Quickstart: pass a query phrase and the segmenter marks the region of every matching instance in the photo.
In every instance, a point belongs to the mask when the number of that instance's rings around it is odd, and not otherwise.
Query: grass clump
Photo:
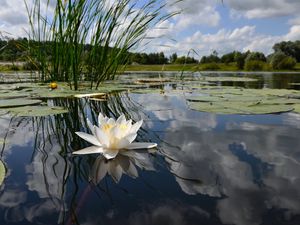
[[[29,39],[30,61],[35,64],[41,74],[42,81],[54,80],[68,82],[70,86],[77,90],[80,79],[84,78],[90,81],[90,88],[97,88],[103,81],[113,79],[118,71],[122,71],[128,60],[130,51],[144,43],[143,41],[151,39],[151,37],[147,37],[147,31],[176,14],[176,12],[168,14],[166,9],[167,5],[158,0],[135,1],[131,0],[109,1],[111,0],[92,0],[88,1],[82,0],[57,0],[54,6],[50,5],[50,1],[45,2],[40,0],[34,0],[32,7],[27,6],[28,15],[31,27],[29,33]]]

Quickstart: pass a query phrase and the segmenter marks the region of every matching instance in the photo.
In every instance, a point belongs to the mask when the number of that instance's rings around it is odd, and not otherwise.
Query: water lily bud
[[[52,90],[57,88],[58,86],[56,82],[51,82],[49,86]]]

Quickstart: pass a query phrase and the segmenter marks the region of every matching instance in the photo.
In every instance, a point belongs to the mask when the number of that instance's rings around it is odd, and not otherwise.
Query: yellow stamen
[[[108,132],[113,126],[110,124],[104,124],[102,127],[103,131]]]
[[[119,126],[121,130],[126,130],[128,126],[124,124],[122,124]]]

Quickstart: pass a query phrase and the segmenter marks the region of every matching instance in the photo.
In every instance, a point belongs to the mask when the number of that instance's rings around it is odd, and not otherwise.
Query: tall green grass
[[[116,1],[106,0],[57,0],[54,7],[50,3],[50,1],[34,0],[31,6],[27,1],[26,4],[30,26],[28,33],[29,39],[29,47],[30,59],[39,69],[41,80],[46,81],[52,80],[69,82],[71,88],[78,89],[78,83],[82,78],[90,80],[90,88],[97,88],[103,81],[114,79],[118,71],[122,71],[128,60],[128,52],[136,48],[152,38],[147,36],[147,31],[162,22],[177,14],[179,12],[167,12],[168,5],[159,0],[120,0]]]

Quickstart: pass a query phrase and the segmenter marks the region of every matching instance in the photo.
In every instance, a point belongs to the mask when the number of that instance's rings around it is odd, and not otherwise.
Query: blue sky
[[[267,54],[272,53],[272,47],[276,42],[300,39],[300,16],[298,15],[300,11],[300,0],[224,0],[223,5],[221,0],[185,0],[167,10],[182,10],[181,14],[167,21],[155,28],[149,31],[149,36],[163,36],[164,38],[157,39],[147,46],[146,52],[164,51],[167,55],[176,52],[181,55],[186,55],[190,49],[196,50],[200,56],[209,54],[215,49],[220,55],[234,50],[245,51],[249,50],[254,51],[261,51]],[[26,11],[22,0],[1,0],[0,15],[0,31],[6,31],[16,36],[26,36],[27,22],[26,15]],[[164,0],[171,5],[175,0]],[[156,29],[162,27],[167,29]],[[172,41],[176,38],[176,42]]]

